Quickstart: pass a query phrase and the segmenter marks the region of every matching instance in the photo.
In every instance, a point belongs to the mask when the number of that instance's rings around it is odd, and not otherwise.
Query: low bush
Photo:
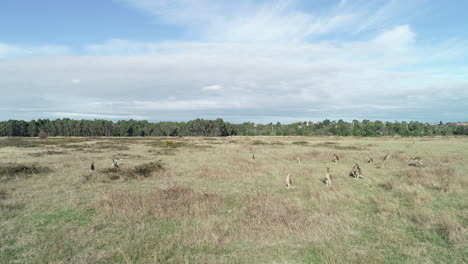
[[[148,178],[165,169],[164,168],[161,160],[153,162],[141,164],[129,169],[127,168],[107,168],[100,171],[102,173],[107,175],[109,179],[114,180],[125,179],[123,180],[134,179]]]
[[[41,166],[39,164],[35,163],[30,164],[12,163],[8,163],[6,164],[0,164],[0,179],[7,179],[18,176],[26,176],[34,174],[50,173],[53,170],[49,167]]]

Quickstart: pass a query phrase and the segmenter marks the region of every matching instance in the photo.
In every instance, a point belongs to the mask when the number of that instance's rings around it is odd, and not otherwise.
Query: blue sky
[[[344,119],[417,120],[428,122],[468,121],[468,19],[464,13],[468,8],[468,1],[400,0],[335,0],[318,0],[314,1],[286,0],[265,1],[255,0],[224,1],[206,0],[91,0],[71,1],[49,0],[2,0],[0,7],[0,120],[45,118],[110,119],[187,120],[197,118],[221,118],[234,122],[291,122],[299,120]]]

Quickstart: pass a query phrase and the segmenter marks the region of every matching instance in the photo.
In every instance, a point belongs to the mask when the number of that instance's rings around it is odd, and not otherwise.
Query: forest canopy
[[[355,120],[351,122],[326,120],[319,122],[297,122],[289,124],[274,123],[264,124],[257,124],[250,122],[238,124],[228,123],[219,118],[215,120],[198,119],[186,122],[153,122],[134,120],[126,120],[115,122],[107,120],[83,120],[61,119],[52,120],[42,119],[28,121],[16,120],[11,120],[0,122],[0,136],[31,137],[36,137],[41,133],[50,136],[114,136],[121,137],[144,136],[233,136],[237,135],[246,136],[359,136],[367,137],[386,136],[423,136],[468,135],[468,125],[464,123],[443,123],[433,124],[417,122],[386,122],[365,120],[361,121]]]

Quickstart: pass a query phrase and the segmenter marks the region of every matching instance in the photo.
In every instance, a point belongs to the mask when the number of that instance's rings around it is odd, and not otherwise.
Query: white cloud
[[[403,25],[382,32],[366,41],[354,42],[324,42],[317,44],[274,45],[218,43],[137,43],[142,50],[132,49],[134,54],[103,56],[97,54],[86,56],[72,56],[0,61],[0,90],[4,89],[0,103],[13,109],[35,109],[34,112],[57,113],[67,117],[84,118],[109,118],[114,119],[144,117],[154,119],[158,117],[184,119],[218,115],[237,120],[241,116],[252,116],[252,120],[259,120],[258,116],[280,117],[284,120],[300,116],[323,117],[325,113],[330,116],[356,118],[382,118],[399,119],[404,111],[426,111],[442,98],[468,98],[463,91],[468,80],[461,78],[468,75],[466,70],[451,71],[435,68],[428,72],[424,68],[403,71],[399,70],[425,61],[428,54],[434,54],[447,47],[441,44],[428,47],[416,47],[415,35],[409,26]],[[113,42],[99,44],[102,53],[107,55],[106,48],[114,52]],[[80,89],[76,89],[70,80],[79,79],[87,82],[80,82]],[[146,54],[146,47],[152,47],[160,52]],[[15,93],[6,92],[10,87],[15,87]],[[124,41],[131,47],[136,47],[131,41]],[[434,95],[422,98],[421,93]],[[389,49],[389,45],[401,48]],[[438,106],[435,112],[446,106]],[[444,90],[449,85],[454,88]]]
[[[12,113],[20,109],[24,112],[47,113],[54,117],[92,118],[181,119],[222,116],[229,120],[260,120],[265,121],[333,118],[375,118],[395,119],[425,116],[425,111],[440,113],[455,106],[450,98],[467,99],[468,68],[454,68],[449,64],[454,60],[467,56],[466,41],[454,39],[424,46],[418,42],[419,34],[400,17],[408,11],[401,8],[401,1],[339,1],[315,14],[297,10],[297,1],[276,1],[272,2],[242,0],[235,2],[204,0],[197,1],[181,0],[124,0],[151,13],[162,22],[176,24],[200,37],[191,41],[175,41],[147,42],[117,39],[85,46],[86,55],[77,56],[56,56],[66,54],[67,48],[58,48],[47,58],[26,56],[19,60],[0,60],[0,104]],[[3,44],[0,48],[0,54],[12,58],[14,54],[26,54],[26,48]],[[358,38],[336,39],[336,35],[363,34]],[[47,54],[45,47],[31,47],[35,54]],[[468,110],[462,106],[452,111]]]
[[[395,27],[391,30],[385,32],[376,37],[373,41],[374,44],[378,46],[385,47],[386,49],[401,50],[405,49],[409,47],[414,44],[415,40],[415,33],[410,29],[409,25],[402,25]]]
[[[70,53],[70,49],[64,46],[47,45],[41,46],[34,46],[30,47],[26,46],[14,45],[4,43],[0,43],[0,59],[24,57],[39,56],[61,55]]]
[[[220,92],[224,91],[224,87],[220,85],[209,85],[211,86],[206,86],[202,88],[202,91],[207,92]]]
[[[404,1],[400,0],[386,0],[368,1],[360,0],[352,1],[324,2],[320,11],[309,12],[299,7],[302,1],[296,0],[255,1],[247,0],[240,0],[233,2],[210,0],[189,1],[185,0],[119,0],[154,15],[157,20],[166,23],[178,25],[186,31],[190,37],[211,41],[222,42],[273,43],[296,43],[306,41],[312,37],[317,37],[333,33],[348,35],[353,32],[358,33],[365,31],[380,30],[400,24],[406,24],[413,15],[415,9],[419,9],[418,13],[422,13],[420,8],[425,0]]]

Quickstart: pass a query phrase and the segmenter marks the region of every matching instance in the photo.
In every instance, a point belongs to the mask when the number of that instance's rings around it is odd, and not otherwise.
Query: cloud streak
[[[379,30],[393,26],[397,20],[399,24],[409,23],[404,19],[414,14],[414,9],[421,6],[426,0],[404,1],[400,0],[354,1],[339,1],[322,3],[325,7],[315,13],[307,12],[300,8],[302,2],[294,0],[255,1],[249,0],[240,0],[232,3],[224,1],[208,0],[191,1],[183,0],[120,0],[131,6],[153,15],[158,20],[164,23],[178,25],[186,30],[190,36],[196,36],[208,41],[260,43],[292,43],[303,42],[313,38],[336,33],[345,34]]]
[[[65,46],[54,45],[32,46],[27,46],[13,45],[0,42],[0,59],[22,58],[34,56],[48,56],[59,55],[70,54],[71,52],[69,48]]]

